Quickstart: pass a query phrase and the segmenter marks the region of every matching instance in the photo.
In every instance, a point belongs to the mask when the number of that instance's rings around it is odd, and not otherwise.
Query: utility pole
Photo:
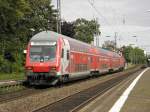
[[[57,15],[57,33],[61,33],[61,0],[57,0],[57,12],[58,10]]]
[[[115,51],[117,48],[117,33],[116,31],[114,36],[115,46]]]
[[[96,46],[99,47],[99,38],[97,30],[98,31],[97,23],[96,25],[96,35],[95,33],[96,41]],[[98,18],[96,18],[95,22],[98,23]]]
[[[137,46],[138,46],[138,38],[135,34],[133,37],[135,37],[135,41]]]
[[[122,20],[123,24],[124,26],[126,24],[125,15],[123,15],[123,22]]]

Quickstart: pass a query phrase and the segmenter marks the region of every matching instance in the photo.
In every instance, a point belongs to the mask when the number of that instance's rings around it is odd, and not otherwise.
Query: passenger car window
[[[70,57],[69,56],[69,50],[67,50],[67,59],[68,61]]]
[[[63,59],[64,55],[64,49],[62,49],[62,53],[61,56]]]

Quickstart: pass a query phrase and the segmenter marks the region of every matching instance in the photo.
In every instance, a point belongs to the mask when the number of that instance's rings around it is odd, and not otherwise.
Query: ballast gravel
[[[98,84],[110,79],[113,77],[118,77],[116,76],[121,75],[121,73],[117,73],[112,75],[107,75],[92,79],[74,83],[69,85],[66,85],[60,88],[56,87],[52,87],[50,90],[40,93],[32,95],[19,99],[12,101],[6,103],[0,104],[0,112],[31,112],[49,104],[50,104],[60,99],[65,98],[65,97],[76,93],[83,90],[91,87]]]

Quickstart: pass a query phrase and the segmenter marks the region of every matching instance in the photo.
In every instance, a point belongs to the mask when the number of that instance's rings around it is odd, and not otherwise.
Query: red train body
[[[26,61],[26,66],[25,64],[27,80],[30,84],[37,85],[45,84],[44,85],[50,84],[54,85],[58,82],[64,82],[75,79],[80,78],[86,77],[97,74],[101,74],[112,71],[122,70],[125,66],[125,62],[124,58],[116,53],[99,48],[97,48],[91,45],[82,42],[51,31],[44,31],[39,33],[32,37],[29,43],[27,48]]]

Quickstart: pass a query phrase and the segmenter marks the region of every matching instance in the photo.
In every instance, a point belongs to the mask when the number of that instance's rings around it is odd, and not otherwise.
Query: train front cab
[[[60,60],[59,58],[61,54],[60,47],[61,49],[60,40],[56,41],[50,41],[48,42],[43,40],[38,41],[34,41],[34,40],[29,43],[26,56],[26,67],[25,65],[27,81],[30,85],[55,85],[58,81],[60,74],[61,76],[60,69]]]

